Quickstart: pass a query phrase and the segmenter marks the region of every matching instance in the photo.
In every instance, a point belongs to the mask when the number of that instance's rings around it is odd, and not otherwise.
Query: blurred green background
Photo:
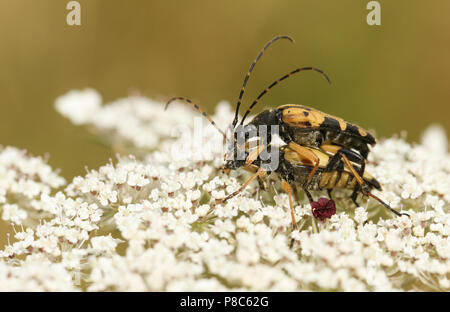
[[[297,41],[294,45],[282,41],[269,50],[256,68],[248,85],[244,107],[265,87],[288,71],[300,66],[316,66],[326,71],[333,82],[331,87],[317,73],[305,72],[277,87],[264,100],[260,108],[288,103],[306,104],[357,123],[367,129],[375,129],[378,137],[385,137],[407,129],[409,140],[417,140],[425,127],[432,123],[440,123],[449,129],[450,69],[450,0],[423,1],[411,0],[381,1],[381,26],[368,26],[366,22],[368,0],[319,1],[197,1],[81,0],[81,26],[67,26],[66,21],[68,0],[0,0],[0,7],[0,144],[25,148],[35,155],[50,154],[50,165],[62,169],[61,174],[69,179],[78,174],[83,174],[85,166],[93,168],[105,163],[112,154],[106,148],[95,144],[86,129],[75,127],[53,109],[55,98],[69,90],[90,87],[97,89],[107,102],[137,92],[162,100],[174,95],[186,96],[196,100],[210,112],[220,99],[235,102],[245,74],[251,62],[265,43],[276,34],[288,34]]]

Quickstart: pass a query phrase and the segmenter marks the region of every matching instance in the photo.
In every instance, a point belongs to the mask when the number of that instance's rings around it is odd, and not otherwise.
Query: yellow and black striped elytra
[[[321,142],[309,142],[319,148],[322,143],[327,142],[343,146],[350,146],[353,144],[352,139],[355,140],[356,144],[360,142],[366,144],[374,145],[376,141],[372,135],[357,125],[347,122],[341,118],[301,105],[290,104],[281,106],[276,109],[276,113],[280,116],[281,122],[286,127],[285,131],[291,136],[291,140],[297,142],[300,138],[302,132],[312,129],[322,131],[323,137]],[[297,135],[296,131],[300,132]]]
[[[249,124],[257,126],[269,123],[272,125],[278,125],[282,127],[280,135],[288,142],[293,141],[299,144],[318,148],[324,143],[330,143],[342,146],[347,146],[351,147],[355,144],[357,148],[359,144],[372,145],[376,144],[375,138],[369,133],[357,125],[348,122],[340,118],[303,105],[293,104],[286,104],[273,109],[266,110],[255,116]],[[309,138],[304,138],[305,134],[311,131],[318,131],[313,141]],[[368,149],[364,149],[362,153],[367,158]]]

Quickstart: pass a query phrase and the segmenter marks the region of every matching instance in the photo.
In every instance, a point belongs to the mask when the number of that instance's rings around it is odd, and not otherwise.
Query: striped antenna
[[[235,127],[238,121],[238,118],[239,110],[248,80],[256,64],[262,56],[265,51],[271,44],[280,39],[286,39],[292,42],[293,44],[294,40],[291,37],[284,35],[280,36],[277,36],[270,40],[259,53],[258,55],[251,65],[249,70],[246,75],[244,79],[243,85],[241,89],[237,103],[236,108],[235,116],[232,124],[233,128]]]
[[[256,100],[253,101],[249,108],[244,115],[242,119],[240,124],[242,125],[246,118],[250,113],[252,109],[267,92],[282,81],[288,78],[293,75],[298,73],[302,71],[310,70],[315,71],[323,75],[327,81],[331,84],[331,82],[329,78],[326,73],[325,73],[321,70],[317,68],[311,67],[302,67],[294,70],[275,81],[270,85],[265,90],[260,93]]]
[[[166,104],[164,110],[168,110],[167,109],[170,103],[171,103],[174,101],[179,100],[187,103],[194,107],[197,111],[198,111],[215,127],[224,137],[225,140],[226,136],[225,132],[223,132],[206,112],[201,109],[197,104],[193,102],[189,99],[184,97],[172,97]]]

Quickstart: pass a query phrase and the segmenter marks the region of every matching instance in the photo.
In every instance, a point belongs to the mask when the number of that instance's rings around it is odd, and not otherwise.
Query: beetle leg
[[[409,217],[409,215],[405,213],[400,213],[395,210],[379,198],[371,193],[363,186],[367,186],[364,181],[361,177],[356,171],[348,159],[343,153],[342,157],[344,161],[349,168],[352,172],[360,185],[357,185],[354,190],[352,196],[352,200],[358,208],[360,206],[359,205],[356,200],[359,189],[362,187],[362,193],[367,196],[369,196],[375,199],[383,205],[388,209],[397,215],[397,216],[406,215]]]
[[[364,157],[360,154],[350,149],[336,145],[330,144],[323,144],[319,147],[325,151],[333,154],[333,156],[330,160],[326,168],[326,171],[332,171],[335,169],[334,167],[341,157],[341,155],[346,155],[349,160],[360,165],[359,175],[362,176],[364,175],[366,161]]]
[[[341,158],[350,171],[357,181],[364,194],[368,193],[366,192],[367,186],[363,178],[362,178],[365,166],[365,162],[363,158],[361,158],[363,162],[362,163],[360,169],[360,174],[357,170],[346,155],[347,151],[354,153],[353,155],[357,155],[357,154],[349,150],[344,148],[340,148],[336,154],[332,158],[327,166],[326,171],[333,170],[337,169],[339,173],[339,176],[337,180],[339,180],[343,167],[341,162],[337,163],[337,168],[335,168],[336,164],[338,161],[337,159]]]
[[[246,159],[246,162],[245,162],[247,166],[251,165],[258,157],[264,149],[266,147],[263,145],[258,145],[257,147],[250,152]]]
[[[283,178],[282,182],[282,186],[283,188],[287,193],[289,197],[289,203],[291,216],[292,226],[292,231],[297,230],[297,224],[295,218],[293,205],[292,194],[292,188],[290,184],[286,181]],[[292,248],[294,241],[293,237],[291,240],[290,247],[291,248]]]
[[[231,171],[231,169],[227,168],[226,169],[223,165],[220,169],[222,172],[223,173],[229,175]]]
[[[260,188],[261,189],[265,191],[268,191],[268,187],[266,181],[261,178],[263,177],[259,176],[258,177],[258,181]]]
[[[360,172],[361,173],[359,173],[362,178],[364,175],[365,167],[365,163],[366,165],[365,161],[361,163]]]
[[[329,195],[330,200],[333,200],[332,196],[331,192],[332,194],[332,189],[327,189],[328,197]]]
[[[319,148],[325,151],[329,152],[333,154],[337,154],[342,148],[341,146],[332,144],[321,144]]]
[[[294,183],[292,186],[294,198],[297,204],[299,202],[298,191],[297,187]]]
[[[314,202],[314,200],[310,192],[305,188],[303,188],[303,190],[307,196],[310,203],[310,204]]]
[[[266,173],[265,169],[259,168],[256,173],[249,178],[238,190],[229,195],[222,199],[216,199],[216,204],[220,204],[237,195],[241,192],[255,179],[260,176],[264,176]]]
[[[359,185],[356,185],[351,196],[352,201],[353,201],[357,208],[358,207],[360,206],[357,201],[357,197],[359,188]]]
[[[256,173],[259,168],[258,166],[251,164],[252,165],[244,166],[243,169],[245,170],[252,173]],[[258,181],[259,185],[262,190],[267,191],[268,189],[267,184],[260,175],[259,177],[258,175]]]
[[[307,179],[307,180],[303,186],[305,190],[312,179],[314,175],[314,174],[319,166],[320,161],[319,157],[310,150],[304,147],[293,142],[288,143],[288,147],[295,151],[302,159],[312,164],[314,164],[314,166],[309,175]]]
[[[256,173],[259,168],[259,167],[253,164],[249,164],[251,165],[246,165],[241,168],[247,171],[252,173]]]
[[[289,197],[289,201],[290,209],[291,216],[292,226],[294,230],[297,228],[297,224],[295,218],[293,206],[292,193],[292,188],[290,184],[286,181],[283,178],[282,182],[282,186],[283,188],[287,193]]]
[[[406,216],[410,217],[409,214],[405,213],[401,213],[392,208],[386,203],[376,196],[370,193],[367,194],[367,195],[375,199],[392,212],[398,216],[406,215]]]
[[[364,185],[365,183],[363,179],[360,175],[356,170],[345,154],[341,154],[343,160],[346,165],[352,173],[356,179],[360,186]]]
[[[406,215],[406,216],[410,217],[409,214],[405,213],[401,213],[397,211],[391,207],[389,205],[379,198],[371,193],[363,190],[362,193],[367,196],[371,197],[375,199],[380,203],[386,208],[398,216]],[[355,203],[356,207],[358,207],[360,206],[357,201],[356,198],[357,200],[358,191],[360,190],[360,186],[358,185],[356,185],[351,196],[352,201]]]

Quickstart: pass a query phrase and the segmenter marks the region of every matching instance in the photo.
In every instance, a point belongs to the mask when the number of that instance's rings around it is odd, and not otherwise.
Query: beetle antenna
[[[320,69],[313,67],[302,67],[294,70],[275,81],[259,94],[259,96],[255,99],[246,112],[243,117],[240,124],[243,125],[243,123],[247,116],[248,116],[252,109],[267,92],[282,81],[288,78],[293,75],[298,73],[302,71],[310,70],[315,71],[323,75],[326,80],[331,84],[331,80],[329,78],[327,74]]]
[[[221,130],[209,115],[204,111],[195,103],[190,100],[190,99],[183,97],[172,97],[166,104],[164,110],[168,110],[167,109],[170,103],[171,103],[174,101],[179,100],[187,103],[191,105],[192,106],[204,116],[226,139],[226,133]]]
[[[248,80],[256,64],[262,56],[265,51],[271,44],[280,39],[286,39],[292,42],[293,44],[294,40],[291,37],[284,35],[280,36],[277,36],[270,40],[259,53],[258,55],[251,65],[249,70],[246,75],[241,89],[240,92],[236,107],[235,116],[232,124],[233,128],[235,127],[238,121],[238,118],[239,110]]]

